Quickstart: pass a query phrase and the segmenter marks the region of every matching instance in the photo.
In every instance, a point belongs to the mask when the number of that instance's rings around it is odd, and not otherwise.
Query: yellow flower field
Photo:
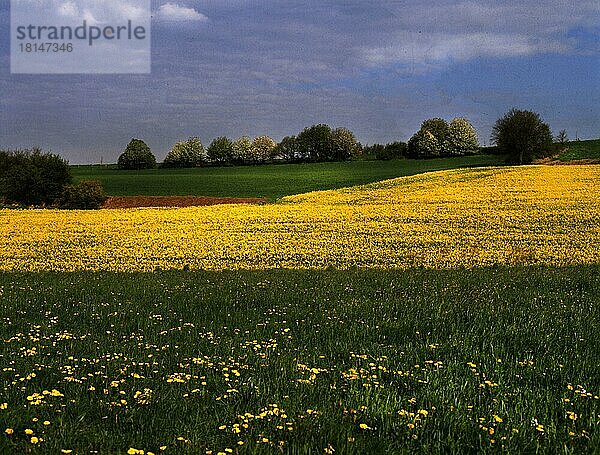
[[[418,266],[433,268],[468,267],[496,264],[587,264],[600,262],[600,166],[538,166],[468,169],[435,172],[390,180],[367,186],[304,194],[285,198],[278,203],[264,206],[232,205],[178,209],[127,209],[92,211],[28,210],[0,210],[0,270],[57,271],[93,270],[130,271],[148,271],[158,269],[231,269],[355,267],[402,268]]]

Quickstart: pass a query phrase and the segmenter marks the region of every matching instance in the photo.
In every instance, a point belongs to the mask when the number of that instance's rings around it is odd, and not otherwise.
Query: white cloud
[[[166,21],[190,21],[203,22],[209,19],[206,16],[192,8],[190,8],[169,2],[161,6],[158,10],[156,15],[159,20]]]
[[[134,21],[144,21],[148,19],[150,8],[150,2],[146,0],[143,3],[138,0],[17,0],[18,4],[23,5],[23,8],[31,8],[31,15],[43,17],[49,21],[62,20],[74,21],[78,22],[85,19],[90,24],[96,25],[130,19]]]
[[[531,55],[542,52],[559,52],[566,51],[566,46],[557,42],[536,40],[524,35],[515,35],[486,33],[450,34],[433,34],[426,36],[413,33],[406,35],[401,44],[390,45],[381,47],[369,47],[361,49],[362,56],[369,65],[408,64],[422,64],[441,63],[451,61],[465,61],[479,56],[498,57],[514,57]]]

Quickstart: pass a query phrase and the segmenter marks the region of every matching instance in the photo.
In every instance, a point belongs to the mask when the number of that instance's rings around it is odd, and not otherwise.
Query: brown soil
[[[197,196],[123,196],[119,197],[109,197],[102,207],[106,209],[128,208],[149,207],[179,207],[208,206],[222,204],[264,204],[268,201],[264,198],[224,198]]]
[[[557,159],[553,158],[544,158],[540,159],[534,161],[533,164],[558,165],[581,165],[596,164],[600,164],[600,159],[583,159],[579,160],[561,161]]]

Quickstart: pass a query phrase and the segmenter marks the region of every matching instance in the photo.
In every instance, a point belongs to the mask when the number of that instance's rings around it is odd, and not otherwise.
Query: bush
[[[57,155],[49,153],[44,153],[36,148],[30,151],[0,152],[0,197],[11,203],[30,205],[52,205],[61,196],[64,188],[72,179],[67,161]]]
[[[67,209],[99,209],[107,198],[101,183],[95,180],[83,180],[75,184],[67,185],[64,190],[63,194],[59,202],[59,207]]]
[[[118,159],[118,165],[120,169],[135,170],[148,169],[156,167],[156,159],[148,146],[144,141],[137,139],[132,139]]]
[[[543,157],[553,153],[553,139],[551,131],[548,125],[541,120],[539,114],[531,111],[513,109],[497,120],[492,132],[491,139],[503,153],[507,154],[510,162],[522,164],[531,163],[534,159]]]
[[[198,137],[193,137],[185,141],[181,141],[176,143],[166,157],[163,163],[163,167],[169,167],[188,168],[201,166],[205,159],[205,153],[203,145]]]

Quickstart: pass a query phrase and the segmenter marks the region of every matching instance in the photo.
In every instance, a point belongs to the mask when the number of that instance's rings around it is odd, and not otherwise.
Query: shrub
[[[120,169],[134,170],[156,168],[156,159],[148,146],[144,141],[137,139],[132,139],[118,159],[118,165]]]
[[[498,147],[503,152],[508,155],[508,160],[515,163],[523,164],[532,162],[533,160],[547,155],[553,153],[553,139],[551,131],[548,125],[541,120],[540,115],[532,111],[520,110],[514,108],[497,120],[492,132],[491,139]]]
[[[67,161],[55,154],[43,153],[40,149],[36,148],[30,151],[0,152],[0,196],[8,202],[29,205],[51,205],[60,197],[64,188],[72,179]]]
[[[61,198],[59,202],[59,207],[67,209],[99,209],[107,198],[101,183],[95,180],[84,180],[71,185],[67,185],[64,190]]]
[[[217,137],[212,141],[207,150],[207,155],[209,160],[214,163],[220,163],[222,164],[230,162],[233,160],[233,143],[229,138],[225,137]]]
[[[169,167],[188,168],[201,166],[205,159],[205,151],[203,145],[198,137],[193,137],[185,141],[177,142],[172,149],[167,155],[163,163],[163,167]]]

